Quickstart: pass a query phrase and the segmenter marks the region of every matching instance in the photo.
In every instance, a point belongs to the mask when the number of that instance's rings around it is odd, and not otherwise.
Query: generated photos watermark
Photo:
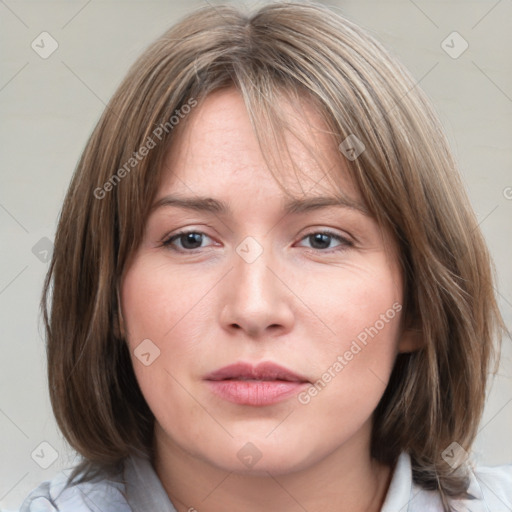
[[[375,321],[373,325],[367,327],[357,335],[356,339],[352,340],[350,348],[341,355],[338,355],[336,359],[327,369],[318,380],[298,395],[298,400],[301,404],[305,405],[309,404],[312,398],[318,395],[354,358],[358,354],[367,346],[369,341],[375,337],[402,309],[402,305],[396,301],[387,311],[379,316],[379,319]]]
[[[133,155],[100,187],[95,188],[93,193],[95,198],[100,200],[106,197],[107,193],[111,192],[121,181],[125,177],[130,173],[132,169],[136,167],[162,139],[164,135],[169,133],[185,116],[191,112],[192,108],[198,104],[196,99],[190,98],[187,102],[174,112],[167,122],[162,123],[155,128],[152,133]]]

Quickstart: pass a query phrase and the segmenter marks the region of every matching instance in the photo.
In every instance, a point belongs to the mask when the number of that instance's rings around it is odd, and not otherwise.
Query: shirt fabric
[[[176,512],[149,460],[143,456],[133,455],[125,460],[122,474],[117,478],[102,478],[64,488],[68,478],[65,471],[58,474],[53,480],[44,482],[30,493],[23,503],[19,512]],[[451,504],[453,512],[512,512],[512,464],[492,467],[478,467],[471,472],[471,481],[467,490],[475,499],[452,500]],[[438,512],[443,510],[438,492],[424,490],[413,482],[410,456],[404,452],[398,458],[381,512]],[[190,504],[190,511],[201,511],[201,503]]]

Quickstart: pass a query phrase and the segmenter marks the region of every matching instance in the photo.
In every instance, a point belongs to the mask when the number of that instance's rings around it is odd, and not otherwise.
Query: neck
[[[288,512],[306,511],[339,512],[377,512],[381,510],[391,478],[392,469],[371,459],[368,444],[358,440],[344,444],[325,458],[303,470],[282,474],[271,474],[268,470],[257,476],[238,473],[220,468],[183,450],[161,432],[155,432],[155,469],[167,493],[178,512],[224,512],[228,510],[242,510],[249,512],[273,511]]]

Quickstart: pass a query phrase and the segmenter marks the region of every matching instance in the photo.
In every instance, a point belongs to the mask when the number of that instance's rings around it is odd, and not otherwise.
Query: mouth
[[[204,377],[209,387],[212,392],[223,399],[239,405],[264,406],[277,403],[296,394],[311,382],[308,379],[274,363],[264,362],[255,366],[245,363],[236,363],[219,369]]]
[[[204,380],[216,381],[227,380],[252,381],[279,381],[305,383],[309,382],[308,378],[295,373],[284,367],[271,362],[263,362],[255,366],[248,363],[238,362],[219,369],[207,375]]]

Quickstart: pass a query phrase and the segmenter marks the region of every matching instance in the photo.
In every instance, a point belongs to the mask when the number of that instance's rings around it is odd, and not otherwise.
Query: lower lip
[[[261,406],[273,404],[281,401],[294,395],[309,384],[304,382],[276,381],[254,381],[232,380],[221,380],[217,381],[207,381],[210,388],[213,392],[224,399],[240,405],[246,405]]]

